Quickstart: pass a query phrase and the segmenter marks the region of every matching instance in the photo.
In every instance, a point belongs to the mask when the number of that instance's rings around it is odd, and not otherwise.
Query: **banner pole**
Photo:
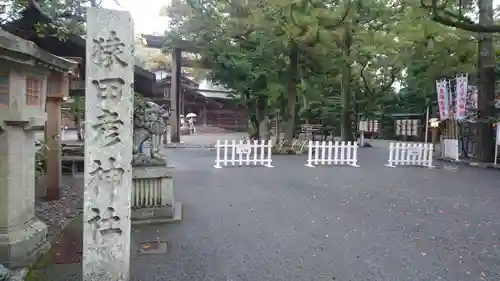
[[[427,105],[426,112],[426,116],[425,133],[425,144],[429,143],[428,142],[428,136],[429,120],[429,105]]]

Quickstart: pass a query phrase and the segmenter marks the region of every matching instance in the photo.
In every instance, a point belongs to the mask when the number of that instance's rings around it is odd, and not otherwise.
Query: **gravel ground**
[[[429,280],[500,280],[500,208],[499,171],[439,164],[437,169],[383,167],[387,160],[387,150],[380,148],[360,149],[360,168],[344,167],[328,167],[306,168],[304,156],[275,156],[273,163],[276,168],[212,168],[214,152],[204,149],[168,149],[169,160],[175,167],[176,199],[184,203],[184,219],[180,224],[144,226],[133,230],[131,274],[133,281],[161,280],[196,281],[220,280],[271,281],[356,280],[410,281]],[[138,255],[138,244],[158,239],[167,241],[170,245],[169,253],[161,255]]]
[[[78,215],[82,211],[83,201],[83,179],[74,179],[67,176],[63,176],[63,182],[61,190],[61,195],[59,200],[47,201],[38,198],[35,203],[35,208],[36,216],[41,220],[46,223],[49,229],[49,240],[66,225],[70,220]]]
[[[35,204],[35,210],[37,217],[47,224],[49,228],[49,239],[63,228],[69,220],[73,218],[82,211],[83,201],[83,179],[74,179],[69,176],[63,176],[61,191],[61,199],[53,201],[46,201],[38,197]],[[169,143],[168,148],[202,148],[209,149],[213,147],[217,139],[239,139],[246,134],[238,133],[209,134],[200,134],[189,136],[181,136],[183,143]],[[66,141],[77,140],[76,131],[70,130],[64,133],[62,137]],[[43,132],[36,132],[37,139],[43,139]]]
[[[304,166],[305,156],[273,156],[273,168],[259,168],[249,167],[216,169],[212,168],[215,152],[208,149],[167,149],[169,164],[175,166],[174,174],[176,199],[184,203],[184,220],[178,224],[152,225],[132,229],[131,281],[168,280],[191,281],[208,280],[256,281],[325,280],[359,281],[370,280],[393,281],[462,280],[500,280],[500,208],[499,171],[473,168],[449,163],[437,163],[438,169],[429,169],[409,167],[391,168],[383,167],[387,160],[386,143],[381,141],[372,148],[360,149],[360,168],[344,167],[325,167],[309,168]],[[78,212],[81,205],[81,186],[76,184],[63,190],[62,200],[54,202],[37,202],[37,215],[50,226],[52,233]],[[167,254],[148,255],[139,253],[139,244],[158,240],[167,241],[169,245]],[[54,281],[68,280],[62,272],[79,270],[81,265],[54,267]],[[203,140],[220,138],[216,136],[204,136]]]

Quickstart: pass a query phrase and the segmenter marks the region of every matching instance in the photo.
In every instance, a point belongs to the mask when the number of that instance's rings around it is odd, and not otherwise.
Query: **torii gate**
[[[171,123],[171,142],[176,143],[180,142],[180,121],[179,119],[180,109],[181,71],[182,67],[200,68],[205,69],[211,69],[210,65],[207,64],[198,60],[190,60],[182,59],[182,52],[186,51],[194,54],[199,53],[199,48],[192,46],[185,41],[181,41],[174,44],[171,53],[172,62],[171,69],[171,89],[170,94],[171,100],[170,100],[172,116],[170,117]]]

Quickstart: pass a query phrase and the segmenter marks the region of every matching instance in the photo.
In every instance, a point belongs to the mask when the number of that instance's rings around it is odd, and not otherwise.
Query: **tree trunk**
[[[494,154],[494,136],[493,129],[490,123],[487,119],[492,116],[492,103],[495,98],[495,55],[491,33],[480,33],[479,37],[478,52],[479,50],[478,67],[479,78],[478,89],[478,113],[479,117],[482,121],[479,125],[477,133],[477,140],[478,153],[475,155],[478,160],[486,162],[493,162]],[[492,0],[479,0],[479,25],[493,25],[493,5]]]
[[[280,142],[281,134],[280,113],[281,112],[277,110],[276,112],[275,119],[276,120],[275,123],[276,144],[278,144]]]
[[[270,139],[269,130],[269,120],[267,114],[268,104],[268,100],[267,96],[261,95],[260,94],[257,98],[257,108],[258,130],[258,138],[261,140],[268,140]]]
[[[344,33],[342,51],[343,61],[342,65],[341,94],[341,139],[344,141],[353,141],[352,118],[352,109],[351,111],[352,104],[352,100],[350,88],[351,76],[351,68],[350,49],[352,45],[351,23],[347,23],[344,29]]]
[[[284,128],[284,140],[290,143],[293,141],[294,134],[295,128],[296,106],[297,102],[297,94],[298,72],[298,52],[297,47],[294,43],[289,56],[290,62],[288,70],[287,93],[287,101],[286,120]]]
[[[251,97],[250,93],[244,93],[246,98],[246,106],[247,108],[250,125],[248,130],[249,136],[251,139],[256,138],[258,138],[259,134],[258,108],[255,101],[256,100]]]
[[[266,115],[266,117],[263,118],[265,119],[260,120],[259,129],[259,139],[262,140],[266,140],[266,141],[270,139],[269,128],[269,120]]]
[[[255,131],[251,133],[249,137],[252,139],[254,138],[258,138],[260,134],[259,129],[259,122],[257,116],[257,114],[251,114],[249,118],[250,118],[250,121],[251,125],[254,130]]]

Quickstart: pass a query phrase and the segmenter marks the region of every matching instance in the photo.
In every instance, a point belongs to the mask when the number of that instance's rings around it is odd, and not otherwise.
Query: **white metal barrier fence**
[[[257,140],[253,141],[249,140],[245,142],[241,140],[237,143],[234,139],[230,142],[226,139],[223,143],[218,139],[215,147],[216,151],[216,158],[214,168],[221,168],[224,166],[248,166],[252,165],[256,166],[258,165],[268,167],[272,167],[272,141],[259,141]]]
[[[459,160],[459,154],[460,156],[459,149],[459,140],[457,139],[442,139],[440,145],[441,143],[441,156],[443,157],[450,158],[455,160]]]
[[[347,165],[355,167],[360,167],[357,165],[358,159],[358,146],[357,142],[335,141],[336,142],[330,141],[309,141],[308,146],[308,154],[307,163],[304,165],[310,167],[315,167],[315,165]]]
[[[433,144],[429,143],[428,144],[420,143],[413,143],[391,142],[389,148],[389,157],[388,164],[385,165],[389,167],[394,167],[403,165],[420,166],[431,168],[433,168]]]

